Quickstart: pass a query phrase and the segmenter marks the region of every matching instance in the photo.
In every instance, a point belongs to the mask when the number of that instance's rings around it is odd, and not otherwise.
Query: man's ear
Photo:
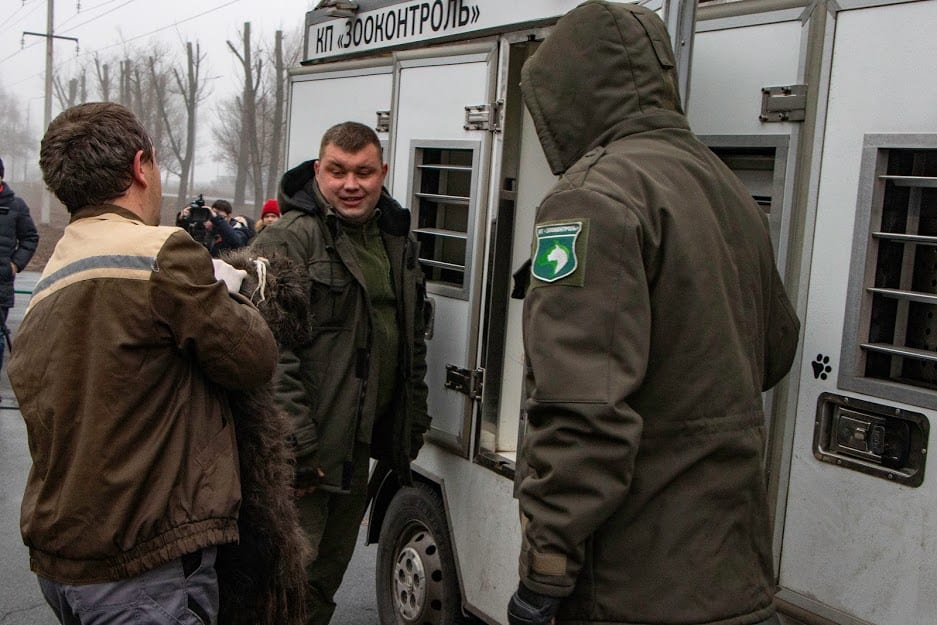
[[[134,180],[145,188],[149,185],[143,170],[143,166],[144,162],[143,157],[144,151],[139,149],[135,154],[132,167],[133,167],[133,174]]]

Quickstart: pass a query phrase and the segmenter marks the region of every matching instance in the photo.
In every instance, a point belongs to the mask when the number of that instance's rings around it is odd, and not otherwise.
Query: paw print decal
[[[830,358],[822,354],[818,354],[812,363],[812,367],[815,379],[826,380],[832,371],[830,364],[829,366]]]

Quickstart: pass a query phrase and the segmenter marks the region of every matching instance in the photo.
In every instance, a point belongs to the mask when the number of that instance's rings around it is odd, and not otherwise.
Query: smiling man
[[[335,607],[333,598],[351,557],[366,504],[369,456],[395,470],[405,484],[410,481],[409,461],[417,455],[427,425],[423,321],[424,279],[418,263],[418,246],[410,228],[410,215],[382,188],[388,166],[383,163],[379,139],[370,127],[347,121],[328,130],[322,138],[319,159],[302,164],[283,175],[278,198],[283,217],[261,230],[252,247],[264,254],[280,253],[307,268],[311,309],[311,342],[300,351],[282,351],[276,401],[293,419],[300,515],[317,554],[308,569],[309,624],[328,624]]]

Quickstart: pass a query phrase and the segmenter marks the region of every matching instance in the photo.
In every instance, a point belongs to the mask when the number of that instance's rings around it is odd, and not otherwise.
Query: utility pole
[[[53,87],[53,39],[71,40],[78,44],[78,39],[73,37],[58,36],[54,34],[54,0],[47,0],[47,26],[46,33],[40,33],[24,31],[23,36],[29,35],[46,38],[45,92],[43,134],[51,122]],[[50,202],[49,193],[43,184],[40,218],[41,223],[48,224],[50,220]]]

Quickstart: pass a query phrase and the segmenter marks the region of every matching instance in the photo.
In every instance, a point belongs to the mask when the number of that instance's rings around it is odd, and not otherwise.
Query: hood
[[[278,193],[278,201],[281,212],[284,216],[292,211],[301,211],[311,215],[323,215],[327,221],[333,228],[336,221],[341,221],[330,205],[327,204],[321,193],[315,180],[314,160],[308,160],[290,170],[282,176]],[[381,213],[377,223],[381,230],[396,236],[406,235],[410,229],[410,211],[404,208],[383,188],[377,207]]]
[[[521,74],[521,87],[524,101],[532,116],[543,149],[554,175],[563,173],[588,151],[627,134],[667,124],[688,127],[680,103],[674,57],[666,27],[655,13],[638,5],[591,0],[571,11],[559,20],[551,33],[524,65]]]

